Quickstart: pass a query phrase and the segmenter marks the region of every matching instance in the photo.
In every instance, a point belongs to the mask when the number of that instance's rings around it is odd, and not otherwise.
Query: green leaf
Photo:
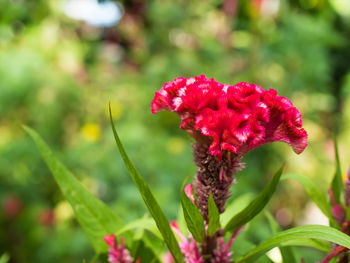
[[[55,180],[66,198],[72,207],[77,220],[84,230],[89,240],[93,246],[97,254],[107,250],[107,246],[104,241],[103,237],[116,231],[125,224],[120,217],[115,214],[112,210],[88,191],[83,186],[74,176],[55,156],[48,146],[36,132],[28,127],[23,127],[32,138],[36,144],[44,160],[53,174]]]
[[[298,246],[311,247],[319,250],[324,251],[329,253],[331,251],[331,247],[330,243],[322,240],[312,239],[294,239],[296,240],[291,240],[282,242],[281,245],[284,246]]]
[[[340,199],[341,193],[344,188],[342,180],[342,175],[340,161],[338,148],[337,139],[335,135],[334,134],[333,140],[334,138],[334,147],[336,163],[336,170],[335,174],[331,183],[331,188],[333,191],[334,196],[338,204],[342,204],[341,203]]]
[[[248,253],[256,247],[256,245],[247,240],[244,233],[241,233],[243,234],[237,236],[234,243],[233,242],[232,249],[230,250],[234,251],[233,256],[233,262],[236,262],[236,259],[241,257]],[[264,255],[263,255],[255,262],[258,263],[273,263],[273,262],[268,256]]]
[[[6,253],[2,254],[2,256],[0,258],[0,263],[7,263],[8,262],[10,258],[8,254]]]
[[[216,205],[212,194],[210,194],[208,201],[208,217],[209,221],[208,226],[208,235],[211,236],[215,234],[220,227],[220,215],[218,209]]]
[[[301,184],[304,189],[305,189],[309,196],[312,200],[319,208],[325,216],[327,216],[330,220],[334,220],[331,213],[331,208],[324,195],[319,189],[313,182],[312,180],[307,177],[297,174],[287,174],[283,176],[282,180],[288,179],[292,179],[296,181]]]
[[[286,247],[280,246],[279,249],[281,253],[283,261],[281,262],[296,263],[296,261],[293,250],[291,247]],[[271,231],[272,229],[272,234],[275,234],[281,230],[279,225],[272,215],[267,211],[266,210],[265,215],[267,218],[270,225]]]
[[[133,221],[127,224],[116,232],[116,236],[120,236],[126,232],[133,229],[137,229],[148,230],[160,239],[162,239],[162,236],[159,231],[153,219],[151,218],[142,218]]]
[[[141,260],[140,263],[150,263],[148,262],[158,263],[160,262],[158,258],[157,253],[149,246],[146,243],[143,239],[138,239],[140,240],[135,240],[133,244],[133,248],[131,250],[131,255],[135,260],[139,258]]]
[[[188,228],[194,238],[197,242],[199,242],[203,243],[205,239],[205,230],[204,221],[202,216],[198,209],[198,207],[194,204],[192,202],[188,197],[184,191],[183,187],[182,186],[181,197],[181,201],[185,220]]]
[[[326,240],[340,245],[345,247],[350,248],[350,237],[336,229],[327,226],[315,225],[308,225],[290,229],[276,234],[274,236],[263,242],[245,256],[238,259],[235,263],[246,262],[253,262],[263,254],[272,248],[277,246],[283,242],[298,239],[312,238]]]
[[[220,221],[222,225],[226,225],[232,217],[232,215],[236,214],[249,204],[252,200],[253,198],[253,194],[249,192],[237,197],[236,197],[227,205],[225,210],[224,213],[220,214]]]
[[[156,223],[159,230],[162,235],[165,242],[177,263],[183,262],[183,256],[173,233],[165,216],[150,190],[147,184],[138,172],[130,160],[120,140],[114,125],[110,106],[109,104],[109,109],[110,121],[112,128],[115,140],[118,147],[120,153],[124,161],[124,163],[131,177],[138,189],[147,207]]]
[[[231,219],[224,228],[225,232],[229,231],[233,232],[248,222],[252,219],[258,214],[259,214],[266,205],[272,196],[275,191],[283,170],[283,165],[277,172],[274,176],[270,182],[254,200],[245,208],[240,212],[231,218]]]

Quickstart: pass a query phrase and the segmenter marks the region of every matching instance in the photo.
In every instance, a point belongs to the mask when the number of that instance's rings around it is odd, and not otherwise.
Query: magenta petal
[[[297,154],[301,153],[307,145],[307,133],[302,127],[302,120],[300,112],[295,108],[290,100],[277,94],[276,90],[271,89],[267,91],[256,85],[245,82],[238,83],[233,86],[221,84],[213,79],[208,79],[203,75],[192,78],[178,78],[171,82],[166,83],[159,92],[156,92],[152,105],[152,112],[155,113],[161,110],[168,110],[177,113],[181,119],[181,128],[188,132],[200,143],[208,145],[210,154],[216,156],[219,161],[226,150],[238,155],[242,155],[255,148],[268,142],[279,141],[289,144]]]
[[[108,235],[104,237],[104,241],[106,242],[108,246],[113,248],[116,247],[117,243],[116,238],[114,234],[109,234],[111,235]]]

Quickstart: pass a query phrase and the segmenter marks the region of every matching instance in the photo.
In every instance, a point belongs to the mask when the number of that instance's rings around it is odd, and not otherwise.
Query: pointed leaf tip
[[[142,198],[153,218],[165,242],[177,263],[183,263],[183,256],[181,252],[178,244],[167,220],[165,216],[158,203],[154,197],[149,187],[142,177],[138,172],[133,164],[129,158],[121,142],[115,127],[112,116],[111,106],[109,103],[109,113],[110,121],[114,137],[119,151],[121,155],[125,165],[131,177],[139,191]]]

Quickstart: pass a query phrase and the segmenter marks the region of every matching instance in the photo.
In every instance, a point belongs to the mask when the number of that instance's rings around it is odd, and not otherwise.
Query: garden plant
[[[148,185],[129,158],[114,125],[111,106],[109,112],[113,134],[122,159],[150,214],[144,217],[127,223],[115,210],[110,208],[88,191],[82,185],[56,157],[47,145],[35,131],[28,127],[23,127],[34,141],[65,197],[72,207],[76,218],[84,230],[96,253],[90,262],[130,263],[134,262],[197,263],[262,262],[272,262],[266,253],[273,248],[278,247],[284,263],[304,261],[303,255],[299,260],[292,247],[306,246],[326,252],[323,262],[349,262],[350,236],[350,173],[342,177],[336,138],[334,144],[336,163],[335,172],[327,195],[320,190],[318,185],[307,177],[297,174],[283,175],[283,164],[259,194],[243,209],[235,212],[227,201],[230,196],[230,188],[239,187],[242,176],[237,181],[236,174],[249,164],[242,161],[244,155],[256,148],[271,142],[283,142],[289,144],[296,154],[301,154],[307,146],[308,133],[304,130],[301,114],[289,99],[278,95],[274,89],[266,90],[255,84],[241,82],[233,85],[219,83],[214,79],[201,75],[187,78],[180,77],[166,83],[155,95],[151,105],[152,114],[164,110],[176,113],[181,119],[180,128],[186,131],[192,138],[193,158],[197,171],[193,178],[184,179],[183,185],[179,192],[182,210],[177,221],[168,221]],[[304,187],[310,198],[319,208],[329,220],[329,226],[315,225],[307,225],[281,230],[278,224],[270,213],[264,209],[272,198],[279,185],[286,183],[287,179],[296,181]],[[273,235],[255,246],[253,241],[239,238],[260,213],[266,217]],[[268,176],[262,174],[256,176]]]

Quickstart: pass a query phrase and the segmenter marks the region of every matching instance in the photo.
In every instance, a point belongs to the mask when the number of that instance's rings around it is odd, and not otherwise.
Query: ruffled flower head
[[[155,96],[152,102],[152,114],[164,110],[176,112],[181,118],[181,128],[189,132],[197,141],[209,142],[209,153],[214,156],[220,161],[225,152],[230,152],[240,156],[259,146],[269,142],[280,141],[289,144],[297,154],[301,153],[307,145],[307,133],[302,127],[302,120],[299,112],[287,98],[277,95],[276,91],[272,89],[266,91],[257,85],[244,82],[237,83],[233,86],[219,83],[213,79],[208,79],[203,75],[192,78],[176,78],[171,82],[167,82]]]

